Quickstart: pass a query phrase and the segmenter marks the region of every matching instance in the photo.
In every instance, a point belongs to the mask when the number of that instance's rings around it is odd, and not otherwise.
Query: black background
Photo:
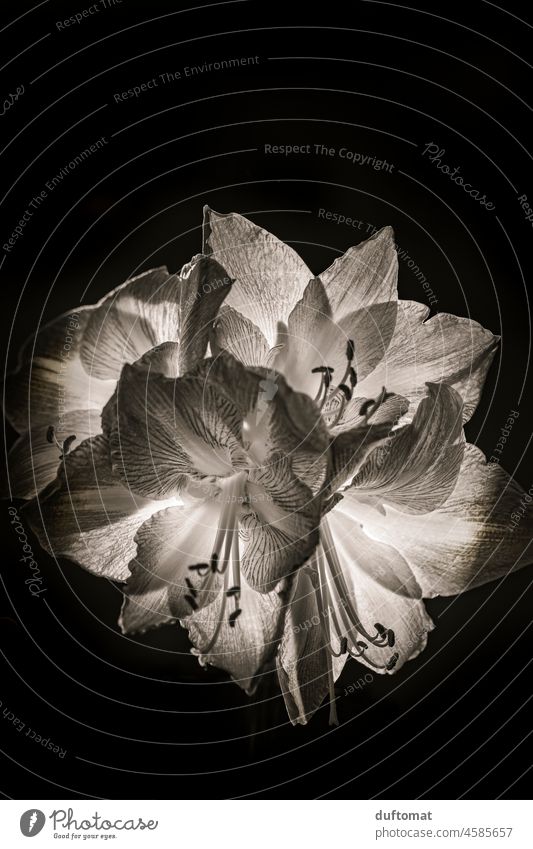
[[[72,157],[104,135],[108,142],[50,192],[1,266],[3,339],[11,368],[20,344],[44,320],[98,298],[132,274],[162,263],[175,271],[201,248],[201,208],[205,202],[221,212],[240,211],[293,245],[317,274],[366,232],[320,219],[320,207],[378,226],[393,224],[398,242],[429,280],[440,311],[472,317],[503,337],[481,404],[466,433],[490,456],[511,409],[520,411],[501,461],[527,490],[533,481],[530,450],[530,315],[525,282],[531,274],[531,230],[517,196],[532,193],[530,141],[533,26],[520,18],[520,5],[474,2],[457,7],[438,2],[410,7],[374,2],[308,4],[233,2],[178,8],[174,2],[123,0],[62,31],[55,23],[91,5],[50,1],[37,6],[8,4],[3,9],[1,99],[22,84],[26,91],[2,118],[2,244],[8,238],[31,199]],[[362,679],[366,670],[351,661],[339,683],[339,729],[329,729],[324,706],[307,727],[291,727],[273,681],[250,700],[221,674],[199,670],[183,633],[169,627],[135,639],[118,634],[119,589],[66,562],[57,563],[35,547],[47,592],[34,599],[28,592],[19,546],[4,504],[0,514],[4,530],[0,635],[0,697],[3,707],[68,751],[63,759],[33,742],[0,715],[3,794],[14,798],[222,798],[240,796],[370,798],[527,797],[531,693],[530,570],[454,599],[435,600],[427,605],[437,624],[426,651],[393,677],[375,680],[344,696],[345,687]],[[318,155],[267,156],[264,144],[309,144],[354,150],[393,163],[392,173]],[[184,67],[244,56],[259,56],[257,64],[185,77],[116,104],[114,94]],[[492,212],[468,196],[421,153],[430,141],[445,149],[444,159],[495,204]],[[426,295],[407,261],[400,261],[400,296],[426,303]]]

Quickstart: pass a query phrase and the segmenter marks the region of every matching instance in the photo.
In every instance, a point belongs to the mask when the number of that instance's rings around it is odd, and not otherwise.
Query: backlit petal
[[[136,552],[134,537],[138,528],[150,515],[166,506],[159,501],[153,501],[135,496],[125,488],[112,472],[109,460],[109,448],[103,434],[85,441],[65,458],[57,479],[24,507],[24,513],[43,548],[56,557],[67,557],[97,575],[123,581],[129,576],[128,564]]]

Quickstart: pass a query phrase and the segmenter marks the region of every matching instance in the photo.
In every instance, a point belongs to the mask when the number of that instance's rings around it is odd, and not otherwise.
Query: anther
[[[391,671],[395,667],[397,663],[399,658],[399,654],[397,652],[392,655],[392,656],[388,662],[385,667],[387,671]]]
[[[62,446],[59,442],[56,435],[54,426],[52,425],[47,428],[46,437],[48,443],[56,445],[60,452],[60,459],[62,459],[65,442]]]
[[[187,586],[190,591],[191,596],[194,598],[197,596],[197,591],[193,585],[189,578],[185,578],[185,581]]]
[[[346,348],[346,357],[349,362],[353,360],[355,353],[355,348],[354,341],[352,340],[348,340]]]
[[[346,401],[350,401],[352,397],[352,393],[349,387],[344,384],[339,384],[338,388],[344,395]]]
[[[387,632],[387,630],[383,625],[379,623],[374,623],[374,627],[380,636],[384,636]]]
[[[350,366],[349,375],[350,382],[352,389],[356,386],[357,382],[357,374],[355,370],[352,366]]]
[[[367,417],[369,409],[375,404],[374,399],[367,399],[361,406],[359,412],[360,416]]]
[[[71,435],[63,441],[61,458],[65,457],[70,452],[70,448],[72,444],[76,439],[76,435]]]
[[[395,635],[393,630],[389,629],[387,633],[387,638],[388,646],[392,648],[394,646],[395,642]]]
[[[210,564],[210,568],[213,573],[217,571],[218,567],[218,563],[219,557],[218,553],[214,552],[211,557]]]
[[[210,568],[209,564],[205,563],[198,563],[200,564],[195,564],[188,567],[190,571],[196,571],[199,576],[203,576],[207,574]]]
[[[367,650],[368,649],[368,645],[365,642],[361,641],[357,641],[356,643],[356,647],[363,652]]]
[[[240,594],[241,589],[240,586],[234,586],[232,587],[225,592],[228,597],[232,597]]]
[[[339,654],[342,655],[346,654],[348,650],[348,644],[347,637],[343,636],[340,641],[340,645]]]
[[[243,611],[239,608],[238,608],[230,614],[228,618],[229,625],[233,628],[238,617],[241,613]]]
[[[198,609],[198,605],[195,599],[192,595],[185,595],[185,599],[189,604],[193,611],[195,611]]]

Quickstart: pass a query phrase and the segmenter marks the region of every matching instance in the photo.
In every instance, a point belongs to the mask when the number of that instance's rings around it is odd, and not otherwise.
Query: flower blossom
[[[422,599],[456,594],[502,576],[530,561],[528,521],[511,530],[508,522],[522,491],[499,466],[488,466],[480,450],[466,442],[462,428],[476,408],[498,339],[474,321],[440,313],[427,321],[428,309],[397,297],[397,256],[390,227],[349,251],[316,277],[293,249],[240,215],[220,215],[206,208],[203,251],[175,276],[160,268],[131,279],[94,306],[77,311],[67,357],[63,353],[67,315],[49,324],[26,345],[8,387],[7,416],[20,434],[10,456],[11,492],[28,500],[24,512],[44,548],[123,585],[124,599],[119,624],[125,634],[177,622],[185,626],[200,662],[224,669],[249,693],[254,691],[264,672],[275,665],[291,722],[306,723],[329,693],[330,723],[337,723],[334,684],[349,657],[379,672],[391,674],[422,651],[433,626]]]

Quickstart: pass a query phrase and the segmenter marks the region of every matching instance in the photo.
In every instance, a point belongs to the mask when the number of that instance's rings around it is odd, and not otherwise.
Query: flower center
[[[327,409],[323,412],[329,427],[336,427],[342,416],[347,402],[352,399],[353,390],[357,383],[357,374],[352,365],[355,353],[354,340],[348,340],[346,351],[347,366],[344,374],[339,383],[331,389],[334,370],[331,366],[319,366],[312,369],[312,374],[321,374],[321,380],[318,391],[314,399],[322,411],[327,403]],[[338,397],[339,403],[334,405],[334,403]]]
[[[216,575],[221,573],[224,577],[222,603],[218,623],[208,644],[200,653],[207,654],[214,646],[225,618],[228,605],[232,602],[232,608],[227,617],[230,627],[234,627],[236,620],[242,611],[239,606],[241,589],[240,580],[239,513],[246,498],[245,489],[247,473],[243,471],[219,481],[221,490],[216,496],[221,505],[219,521],[213,544],[213,550],[209,563],[202,563],[189,566],[189,570],[194,572],[203,579],[199,587],[193,585],[189,578],[185,579],[189,592],[185,597],[193,611],[198,609],[197,598],[199,593],[210,592]]]
[[[364,657],[366,663],[376,669],[392,671],[400,656],[395,651],[382,665],[368,658],[369,644],[377,648],[392,649],[395,643],[395,636],[393,631],[379,623],[374,624],[375,633],[371,633],[360,620],[355,604],[346,582],[327,518],[323,518],[321,525],[321,540],[314,555],[314,562],[318,575],[318,585],[315,590],[317,602],[328,654],[328,679],[330,699],[330,725],[338,724],[335,703],[333,667],[331,658],[347,654],[351,657],[357,659]],[[334,639],[339,645],[338,651],[333,644]]]

